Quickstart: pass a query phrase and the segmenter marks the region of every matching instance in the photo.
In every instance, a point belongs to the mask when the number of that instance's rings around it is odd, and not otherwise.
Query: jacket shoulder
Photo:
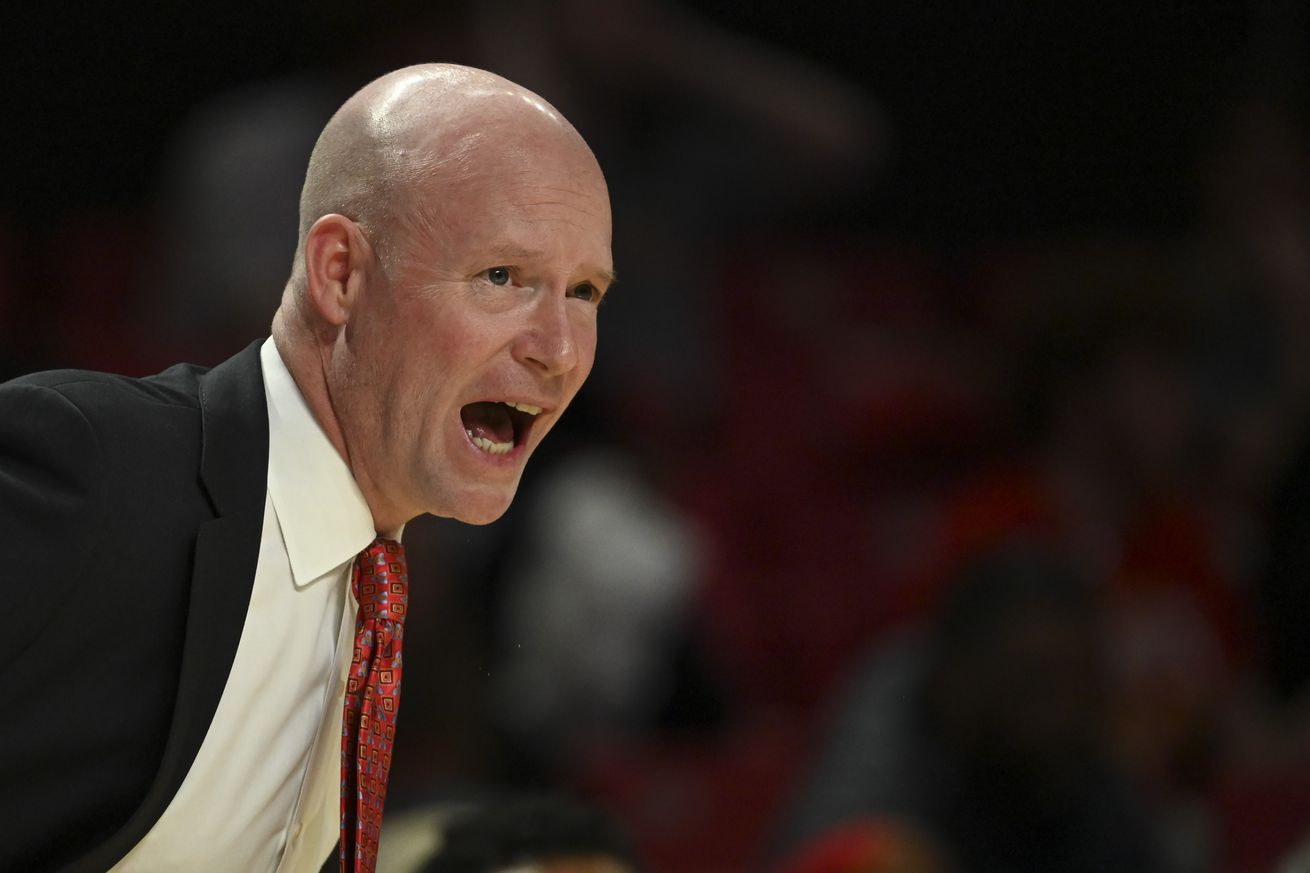
[[[118,404],[128,406],[135,404],[197,408],[199,380],[209,369],[189,364],[179,364],[155,375],[137,378],[86,370],[66,369],[43,371],[22,376],[0,385],[0,391],[10,388],[43,388],[64,396],[80,407],[84,406],[94,410]]]
[[[31,584],[29,572],[12,565],[0,573],[0,596],[35,603],[57,586],[62,596],[77,595],[105,559],[103,543],[131,533],[120,528],[143,528],[142,517],[155,516],[161,523],[173,517],[170,499],[150,508],[153,497],[194,490],[200,458],[200,420],[197,384],[202,368],[175,367],[157,376],[137,379],[79,370],[59,370],[31,374],[0,385],[0,544],[39,558],[41,585]],[[7,635],[0,643],[0,654],[15,656],[29,641],[26,632]],[[31,622],[27,629],[34,634],[43,623]]]

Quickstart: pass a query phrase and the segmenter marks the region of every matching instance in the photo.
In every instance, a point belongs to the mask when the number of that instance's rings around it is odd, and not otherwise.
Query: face
[[[508,508],[528,457],[568,406],[592,368],[597,340],[597,307],[612,277],[609,199],[598,167],[575,135],[552,126],[512,130],[486,126],[474,147],[467,175],[416,189],[416,219],[395,243],[390,265],[365,288],[338,344],[342,364],[334,397],[354,472],[370,501],[392,507],[400,523],[425,512],[479,524],[493,521]]]

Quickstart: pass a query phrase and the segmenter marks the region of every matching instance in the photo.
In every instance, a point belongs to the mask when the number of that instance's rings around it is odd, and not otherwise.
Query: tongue
[[[464,428],[474,436],[479,436],[497,443],[514,443],[514,430],[509,409],[502,404],[489,402],[476,402],[462,407],[461,416]]]

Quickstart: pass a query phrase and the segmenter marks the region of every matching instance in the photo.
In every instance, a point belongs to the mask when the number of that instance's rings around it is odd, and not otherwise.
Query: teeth
[[[474,445],[486,453],[494,455],[502,455],[507,453],[515,447],[513,441],[504,443],[494,442],[484,437],[474,435],[470,432],[466,431]]]
[[[506,405],[517,410],[534,416],[538,414],[542,411],[541,407],[525,403],[519,403],[511,401],[502,401]]]

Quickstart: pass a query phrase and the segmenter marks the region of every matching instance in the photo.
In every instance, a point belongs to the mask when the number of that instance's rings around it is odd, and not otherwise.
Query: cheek
[[[467,346],[468,338],[448,329],[441,330],[434,327],[423,332],[422,341],[412,343],[393,360],[394,371],[387,377],[395,382],[394,400],[397,406],[396,414],[407,432],[427,433],[434,438],[452,414],[458,414],[457,405],[461,387],[468,384],[474,370]]]
[[[378,425],[384,429],[383,439],[391,439],[403,433],[411,433],[426,414],[427,405],[425,401],[431,391],[432,374],[434,370],[424,352],[404,332],[396,332],[377,337],[377,344],[366,362],[361,361],[361,389],[373,394],[374,402],[382,409]]]
[[[394,378],[398,363],[403,362],[405,347],[408,343],[403,324],[390,313],[380,314],[369,313],[367,317],[355,319],[347,326],[347,341],[352,347],[352,365],[357,371],[356,378],[361,384],[375,386],[374,390],[385,391],[389,381]]]

